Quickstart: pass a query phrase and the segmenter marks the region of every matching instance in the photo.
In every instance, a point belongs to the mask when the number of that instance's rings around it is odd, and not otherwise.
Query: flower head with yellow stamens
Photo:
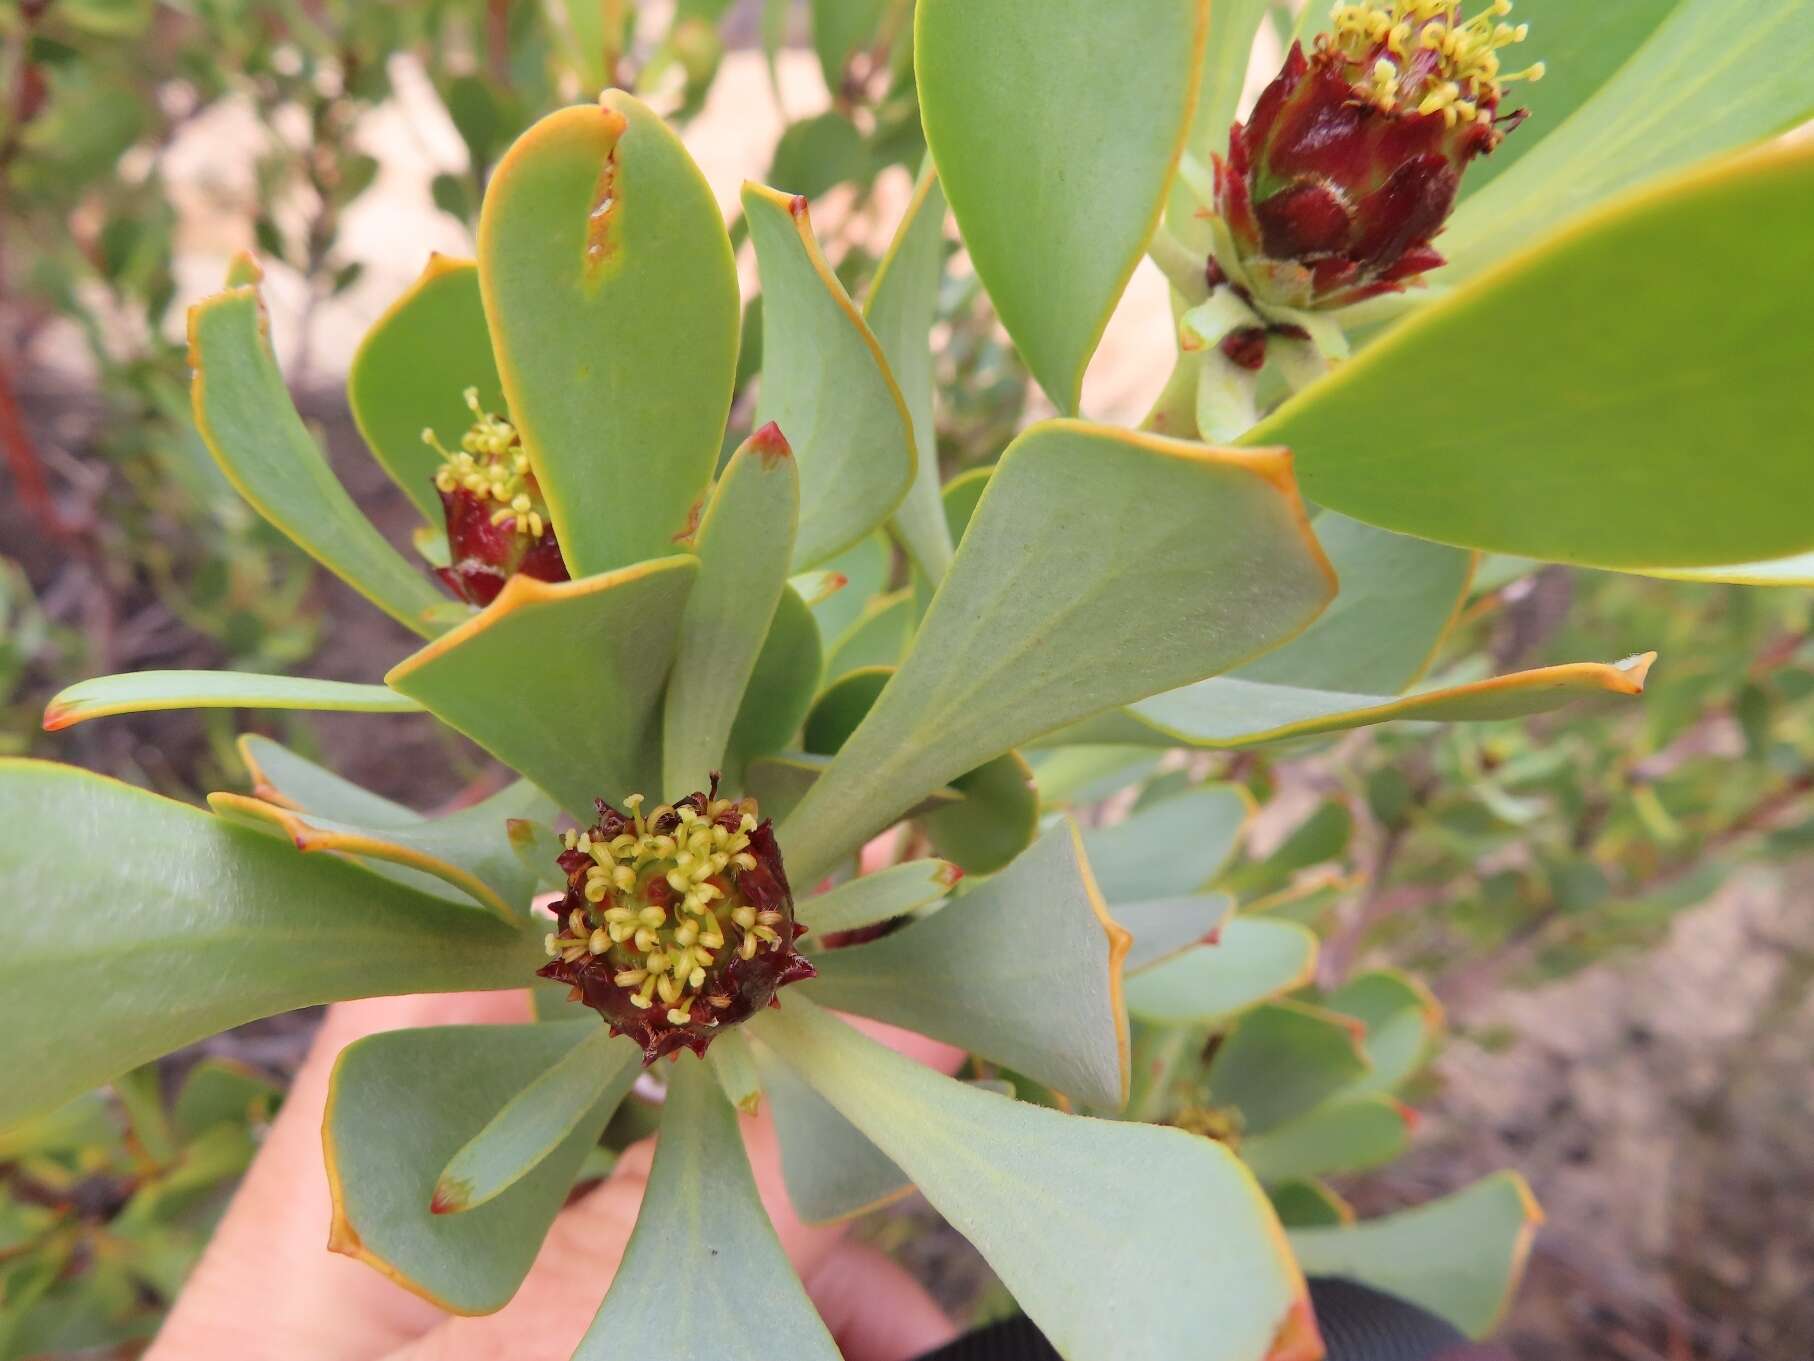
[[[646,1064],[684,1047],[702,1055],[716,1034],[772,1004],[780,986],[814,976],[814,967],[793,945],[802,928],[794,922],[792,898],[770,822],[759,820],[755,801],[718,798],[716,773],[709,790],[642,812],[643,795],[626,798],[627,814],[598,799],[599,821],[588,830],[567,833],[560,862],[569,890],[556,908],[559,927],[544,940],[551,959],[538,973],[572,985],[573,995],[642,1047]]]
[[[434,480],[445,511],[450,564],[436,573],[460,598],[481,607],[493,601],[510,575],[520,573],[548,582],[568,581],[568,573],[544,503],[516,428],[509,420],[483,409],[476,388],[467,388],[463,395],[474,419],[455,450],[446,448],[432,429],[425,429],[421,438],[443,458]]]
[[[1464,169],[1475,157],[1492,151],[1524,116],[1499,112],[1508,83],[1542,78],[1541,62],[1516,73],[1503,71],[1500,54],[1526,37],[1526,27],[1500,22],[1513,8],[1511,0],[1491,0],[1482,13],[1464,20],[1460,0],[1359,0],[1334,6],[1332,32],[1321,36],[1311,57],[1295,43],[1280,74],[1260,97],[1247,124],[1233,126],[1228,158],[1217,163],[1215,215],[1225,224],[1235,258],[1221,263],[1260,304],[1297,309],[1333,309],[1396,290],[1443,262],[1431,244],[1452,211]]]

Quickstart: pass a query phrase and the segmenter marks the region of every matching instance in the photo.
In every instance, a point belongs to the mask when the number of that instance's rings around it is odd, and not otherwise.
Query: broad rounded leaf
[[[1308,982],[1314,970],[1318,946],[1315,934],[1296,923],[1241,916],[1227,923],[1214,943],[1187,950],[1129,980],[1126,995],[1131,1015],[1142,1020],[1165,1025],[1202,1025],[1222,1022],[1256,1005]]]
[[[1033,843],[1039,828],[1040,800],[1030,765],[1020,753],[1011,751],[951,781],[951,787],[962,793],[962,802],[923,814],[917,824],[934,850],[968,874],[989,875],[1004,870]]]
[[[1398,1102],[1381,1094],[1332,1101],[1275,1128],[1243,1139],[1238,1150],[1254,1174],[1269,1183],[1290,1178],[1359,1171],[1392,1161],[1407,1149],[1415,1115]]]
[[[1367,1060],[1360,1046],[1361,1026],[1340,1014],[1292,1001],[1274,1001],[1248,1012],[1223,1040],[1211,1062],[1207,1077],[1209,1097],[1213,1104],[1238,1108],[1246,1132],[1262,1134],[1315,1109],[1367,1071]]]
[[[1236,904],[1232,896],[1224,893],[1204,893],[1164,899],[1115,902],[1110,909],[1116,921],[1134,937],[1125,965],[1129,977],[1148,970],[1195,945],[1214,945],[1231,923]]]
[[[1203,889],[1228,860],[1254,810],[1253,798],[1241,785],[1207,785],[1180,793],[1134,812],[1120,823],[1085,830],[1084,841],[1092,868],[1105,896],[1114,903],[1181,896]]]

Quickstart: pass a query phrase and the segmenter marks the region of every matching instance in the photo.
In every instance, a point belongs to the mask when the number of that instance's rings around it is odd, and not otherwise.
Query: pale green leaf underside
[[[763,372],[755,421],[776,421],[791,444],[800,470],[801,503],[793,571],[818,566],[869,534],[899,506],[915,476],[916,456],[910,415],[877,340],[830,269],[812,234],[805,203],[756,184],[744,185],[743,204],[763,286]]]
[[[941,859],[922,859],[895,865],[848,881],[821,894],[803,899],[796,906],[796,918],[817,934],[851,930],[904,915],[937,901],[948,893],[958,877],[954,867]]]
[[[758,1069],[780,1141],[783,1178],[792,1204],[804,1223],[826,1223],[848,1218],[883,1205],[905,1193],[912,1186],[907,1175],[765,1045],[755,1045]]]
[[[485,310],[509,407],[550,510],[565,558],[575,577],[617,569],[670,553],[715,467],[733,389],[740,322],[739,291],[729,239],[712,192],[675,133],[640,101],[613,89],[594,104],[557,110],[526,132],[497,166],[486,192],[478,230],[478,263]]]
[[[1476,1339],[1490,1334],[1502,1318],[1521,1275],[1532,1236],[1543,1217],[1521,1176],[1500,1172],[1446,1198],[1393,1215],[1347,1227],[1291,1231],[1290,1243],[1304,1269],[1314,1274],[1343,1275],[1419,1304]]]
[[[1395,1101],[1381,1094],[1333,1101],[1269,1131],[1242,1139],[1239,1150],[1243,1160],[1260,1180],[1270,1183],[1293,1178],[1359,1171],[1384,1164],[1399,1156],[1409,1144],[1408,1112]]]
[[[234,1025],[298,1007],[372,995],[516,986],[538,964],[539,943],[487,917],[408,890],[334,857],[299,857],[287,846],[184,805],[71,768],[30,761],[0,762],[0,880],[7,905],[0,956],[0,1056],[10,1080],[0,1088],[0,1124],[50,1107],[137,1065]],[[105,903],[106,931],[71,929]]]
[[[924,0],[916,9],[915,59],[922,118],[930,149],[971,258],[1008,332],[1060,413],[1075,414],[1084,370],[1155,225],[1191,119],[1209,22],[1209,0],[1128,0],[1109,6],[1094,0]]]
[[[1303,1280],[1283,1248],[1276,1220],[1256,1182],[1225,1147],[1172,1129],[1066,1115],[967,1086],[901,1057],[810,1004],[787,1003],[755,1021],[761,1036],[824,1098],[906,1172],[946,1218],[977,1246],[1017,1301],[1067,1361],[1253,1361],[1306,1306]]]
[[[1317,955],[1317,939],[1314,933],[1296,923],[1238,916],[1224,927],[1217,942],[1189,949],[1128,981],[1126,1002],[1133,1017],[1158,1024],[1176,1025],[1220,1023],[1268,999],[1302,985],[1310,978]]]
[[[814,955],[820,976],[801,987],[822,1004],[902,1026],[992,1059],[1090,1105],[1118,1107],[1125,1098],[1127,1041],[1119,994],[1127,935],[1108,921],[1074,824],[1067,817],[1002,872],[914,923],[878,940]]]
[[[653,1168],[633,1233],[605,1300],[574,1356],[574,1361],[613,1361],[626,1356],[711,1358],[715,1361],[768,1361],[780,1355],[805,1361],[839,1361],[840,1353],[793,1271],[758,1196],[732,1108],[703,1063],[683,1056],[672,1069]]]
[[[301,709],[322,711],[385,712],[420,712],[419,703],[380,686],[277,675],[197,670],[151,670],[97,677],[76,683],[59,692],[47,705],[42,723],[52,732],[91,719],[121,714],[193,708]]]
[[[1294,1001],[1273,1001],[1247,1012],[1219,1045],[1208,1072],[1208,1093],[1213,1104],[1238,1108],[1246,1132],[1262,1134],[1312,1111],[1368,1070],[1359,1039],[1360,1027],[1340,1015]]]
[[[1135,901],[1117,901],[1110,906],[1111,915],[1133,938],[1124,968],[1130,979],[1227,929],[1236,904],[1233,897],[1222,892]]]
[[[589,815],[595,798],[603,797],[621,806],[624,796],[653,789],[659,776],[659,705],[674,654],[682,611],[700,567],[693,557],[671,557],[595,577],[554,585],[515,575],[487,610],[391,670],[386,680],[555,797],[570,813]]]
[[[1082,422],[1056,421],[1028,429],[1003,455],[905,661],[824,777],[791,815],[780,837],[802,880],[812,879],[903,813],[924,793],[1053,728],[1237,665],[1302,630],[1332,594],[1327,565],[1308,532],[1282,456],[1232,454]]]
[[[1204,888],[1229,858],[1253,810],[1252,798],[1238,785],[1209,785],[1183,792],[1137,811],[1118,824],[1085,830],[1083,836],[1092,869],[1103,894],[1112,903],[1183,896]]]
[[[270,348],[262,307],[255,286],[241,285],[212,296],[192,308],[188,322],[194,370],[193,403],[197,428],[229,481],[259,513],[305,551],[404,626],[427,638],[466,612],[442,595],[424,574],[390,547],[345,491],[293,405]]]
[[[425,822],[424,814],[372,792],[260,734],[244,734],[237,745],[253,783],[254,793],[260,798],[285,804],[298,810],[371,826],[389,828]]]
[[[1768,586],[1814,586],[1814,552],[1766,561],[1709,567],[1630,569],[1643,574],[1686,581]]]

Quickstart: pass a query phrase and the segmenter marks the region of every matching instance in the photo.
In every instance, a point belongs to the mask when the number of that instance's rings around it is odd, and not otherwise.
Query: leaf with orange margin
[[[57,731],[92,719],[131,713],[198,708],[288,709],[377,713],[420,713],[419,703],[380,686],[271,674],[197,670],[149,670],[90,678],[67,686],[48,702],[41,722],[46,731]]]

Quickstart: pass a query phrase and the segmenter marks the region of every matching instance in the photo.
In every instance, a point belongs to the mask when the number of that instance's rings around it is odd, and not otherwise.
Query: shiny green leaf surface
[[[422,438],[424,428],[434,430],[445,447],[455,450],[473,418],[462,396],[467,388],[476,388],[482,409],[504,415],[505,403],[483,311],[476,264],[434,254],[416,282],[370,327],[350,363],[347,391],[351,413],[372,454],[434,526],[443,523],[443,508],[432,482],[442,459]]]
[[[43,728],[52,732],[92,719],[127,713],[196,708],[296,709],[382,713],[420,712],[420,704],[383,687],[272,674],[177,670],[150,670],[92,678],[67,687],[50,700],[43,717]]]
[[[1366,1071],[1366,1060],[1359,1043],[1359,1026],[1337,1014],[1296,1002],[1270,1002],[1247,1013],[1222,1042],[1209,1068],[1208,1091],[1213,1104],[1238,1108],[1248,1134],[1262,1134],[1311,1111]]]
[[[1151,900],[1113,902],[1110,911],[1116,921],[1134,937],[1124,966],[1130,978],[1198,944],[1212,944],[1229,925],[1236,904],[1229,894],[1210,893]]]
[[[555,797],[570,813],[587,814],[598,796],[620,803],[627,794],[652,790],[659,776],[659,703],[673,659],[683,608],[700,567],[693,557],[671,557],[608,574],[555,585],[515,575],[488,609],[391,670],[386,683],[417,701]]]
[[[1028,429],[1002,457],[906,660],[828,772],[791,816],[780,838],[805,879],[816,876],[892,821],[924,793],[1055,727],[1234,666],[1301,631],[1333,593],[1327,564],[1307,530],[1284,455],[1231,453],[1079,422],[1056,421]]]
[[[1238,785],[1210,785],[1180,793],[1134,813],[1120,823],[1085,830],[1084,840],[1090,863],[1105,896],[1112,902],[1178,897],[1203,889],[1227,861],[1255,808],[1251,796]]]
[[[524,1088],[525,1079],[550,1068],[599,1030],[599,1022],[590,1019],[552,1024],[449,1026],[379,1032],[343,1049],[334,1067],[323,1124],[323,1145],[334,1209],[328,1247],[360,1260],[441,1308],[460,1314],[491,1313],[509,1302],[533,1261],[549,1225],[567,1197],[578,1167],[610,1114],[603,1098],[552,1151],[501,1195],[464,1214],[435,1214],[430,1208],[438,1175],[462,1146]]]
[[[1120,994],[1122,967],[1130,938],[1109,917],[1089,870],[1075,826],[1066,818],[1008,868],[924,918],[873,942],[814,954],[820,976],[801,985],[819,1003],[907,1028],[982,1055],[1093,1106],[1119,1107],[1126,1097],[1127,1032]]]
[[[676,135],[642,102],[613,89],[596,104],[563,109],[541,120],[520,138],[497,166],[486,193],[477,236],[480,283],[504,392],[548,506],[567,562],[576,576],[609,571],[671,553],[715,467],[733,388],[740,320],[739,290],[729,240],[711,190]]]
[[[1210,19],[1209,0],[1129,0],[1111,7],[1092,0],[925,0],[916,7],[916,74],[927,141],[971,258],[1010,335],[1060,413],[1075,414],[1084,370],[1158,220],[1192,116]]]
[[[1273,1129],[1242,1139],[1239,1152],[1254,1174],[1268,1183],[1292,1178],[1358,1171],[1388,1163],[1404,1152],[1409,1143],[1411,1113],[1389,1097],[1375,1095],[1333,1101]]]
[[[1308,981],[1314,968],[1318,948],[1316,935],[1298,924],[1239,916],[1228,923],[1215,943],[1187,950],[1129,980],[1126,998],[1131,1015],[1142,1020],[1169,1025],[1219,1023]]]
[[[436,1214],[466,1214],[488,1203],[520,1181],[564,1145],[589,1114],[601,1112],[607,1120],[641,1070],[641,1049],[623,1036],[612,1036],[603,1023],[593,1023],[589,1032],[549,1066],[533,1076],[447,1162],[434,1184],[429,1208]]]
[[[776,1053],[906,1173],[950,1222],[976,1246],[1059,1354],[1073,1361],[1253,1361],[1280,1340],[1307,1340],[1308,1304],[1302,1277],[1284,1249],[1275,1218],[1257,1184],[1226,1147],[1170,1129],[1066,1115],[961,1084],[899,1056],[812,1005],[786,1004],[752,1022]]]
[[[196,809],[74,769],[37,762],[0,762],[0,820],[10,831],[0,849],[0,879],[8,906],[0,959],[0,1046],[9,1080],[0,1091],[0,1124],[52,1106],[139,1064],[236,1024],[304,1006],[371,995],[517,986],[538,965],[539,943],[477,912],[461,911],[332,857],[303,857],[267,836],[230,826]],[[68,923],[106,902],[109,929],[100,936],[68,930]]]
[[[1345,1276],[1419,1304],[1476,1339],[1490,1334],[1503,1317],[1521,1275],[1535,1229],[1543,1216],[1521,1176],[1501,1172],[1449,1197],[1383,1218],[1341,1228],[1293,1230],[1290,1245],[1307,1272]]]
[[[1814,399],[1800,378],[1814,363],[1814,334],[1801,324],[1801,281],[1814,271],[1814,239],[1803,229],[1814,204],[1814,147],[1804,144],[1770,149],[1627,195],[1547,236],[1407,321],[1259,424],[1249,439],[1293,446],[1306,496],[1360,520],[1442,542],[1580,565],[1615,567],[1706,566],[1798,553],[1814,542],[1814,525],[1804,513],[1807,461],[1799,444],[1783,436],[1814,421]],[[1409,383],[1420,393],[1415,423],[1378,419]],[[1681,271],[1684,258],[1710,262],[1706,268]],[[1514,171],[1490,195],[1514,186]]]
[[[746,441],[733,455],[715,489],[695,537],[700,572],[683,611],[663,716],[661,798],[672,800],[705,787],[710,771],[720,769],[734,723],[784,590],[799,504],[799,480],[786,444],[765,431]]]
[[[765,1361],[781,1355],[803,1361],[839,1361],[840,1353],[794,1273],[757,1194],[733,1110],[703,1062],[683,1056],[672,1068],[654,1163],[635,1228],[605,1300],[574,1356],[574,1361],[614,1361],[626,1355],[712,1358],[716,1361]]]
[[[939,859],[922,859],[895,865],[848,881],[823,893],[802,899],[796,906],[796,918],[818,934],[846,931],[892,919],[927,906],[947,895],[960,876],[955,866]]]
[[[812,233],[805,200],[753,184],[743,186],[743,204],[763,286],[763,373],[755,421],[775,421],[787,435],[800,468],[801,504],[793,570],[816,567],[868,534],[899,507],[915,476],[916,455],[910,415],[878,341],[830,269]]]
[[[434,637],[449,619],[465,613],[387,543],[340,484],[294,406],[271,351],[262,304],[254,284],[244,284],[212,296],[191,309],[189,319],[190,358],[196,372],[192,392],[196,427],[230,483],[260,514],[315,559],[404,626],[425,637]]]

